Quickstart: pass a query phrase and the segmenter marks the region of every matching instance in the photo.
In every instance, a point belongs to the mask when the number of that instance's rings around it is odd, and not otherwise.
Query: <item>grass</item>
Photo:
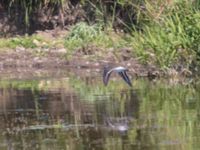
[[[76,24],[71,30],[69,34],[66,38],[65,41],[65,45],[68,49],[73,50],[73,49],[82,47],[86,46],[90,44],[95,44],[101,46],[107,46],[111,45],[112,41],[111,41],[110,37],[109,37],[102,31],[101,26],[94,25],[90,26],[83,22]]]
[[[176,63],[180,61],[186,65],[192,64],[192,61],[199,57],[200,29],[200,14],[198,9],[195,9],[192,2],[187,2],[180,2],[173,5],[172,7],[166,8],[165,13],[158,19],[152,19],[144,26],[142,31],[133,31],[132,46],[137,51],[134,51],[142,61],[147,63],[150,62],[156,64],[162,68],[167,68],[171,67]]]
[[[26,48],[33,48],[37,47],[37,44],[34,43],[34,40],[40,41],[43,40],[36,36],[24,36],[22,37],[6,38],[1,38],[0,41],[0,48],[6,48],[4,47],[11,48],[15,48],[19,46]]]
[[[125,38],[122,36],[117,40],[113,41],[113,37],[116,35],[112,35],[106,30],[102,31],[102,26],[94,25],[90,26],[85,23],[79,23],[74,26],[67,37],[65,41],[65,45],[68,49],[72,50],[92,44],[105,48],[110,47],[133,47],[133,52],[143,63],[148,64],[155,64],[161,68],[166,69],[170,68],[177,67],[177,64],[181,65],[185,68],[189,68],[190,65],[195,62],[197,64],[200,59],[200,19],[200,15],[198,7],[193,2],[187,1],[173,1],[173,3],[166,6],[159,2],[155,3],[149,1],[145,1],[144,6],[147,10],[145,11],[138,10],[137,22],[141,25],[140,30],[136,29],[132,30],[132,37]],[[109,21],[113,22],[113,19]]]
[[[33,48],[53,48],[51,47],[62,48],[64,45],[64,39],[58,38],[57,39],[47,38],[46,37],[41,35],[34,34],[30,36],[19,36],[7,38],[0,38],[0,48],[6,48],[15,49],[16,47]]]
[[[26,28],[29,28],[31,23],[30,21],[32,16],[35,12],[37,12],[41,9],[46,8],[44,7],[49,7],[49,10],[53,10],[56,9],[57,6],[59,10],[62,10],[64,6],[63,7],[64,3],[69,3],[69,1],[67,0],[47,0],[43,1],[37,0],[7,0],[9,1],[4,1],[3,0],[2,5],[8,9],[10,14],[14,13],[13,12],[12,11],[15,10],[14,12],[15,14],[16,12],[16,11],[20,10],[21,16],[17,19],[23,19],[23,23],[25,24]],[[15,9],[18,8],[18,10]]]
[[[159,1],[154,2],[146,0],[139,4],[131,2],[126,2],[122,0],[119,4],[115,4],[111,12],[112,14],[108,14],[112,17],[107,16],[106,22],[107,24],[101,19],[90,25],[84,22],[80,22],[72,26],[66,38],[61,40],[59,43],[63,44],[68,50],[69,53],[77,49],[87,47],[91,45],[94,45],[103,49],[112,48],[132,47],[133,51],[132,53],[138,57],[144,64],[154,64],[163,69],[178,67],[176,65],[181,65],[186,68],[188,68],[194,63],[199,64],[200,60],[200,17],[198,1],[180,0],[174,1],[173,0],[168,3],[164,4]],[[117,18],[117,10],[114,11],[115,5],[121,5],[125,9],[129,4],[137,10],[136,19],[136,24],[127,24],[121,20],[125,26],[129,26],[129,31],[133,26],[134,28],[130,34],[121,34],[113,32],[112,28]],[[33,48],[39,46],[34,42],[34,38],[40,42],[44,41],[44,39],[34,36],[26,37],[19,37],[8,39],[0,39],[0,48],[5,47],[14,48],[18,46],[22,46],[26,48]],[[101,7],[96,6],[95,3],[90,2],[97,12],[103,16],[99,17],[103,19],[106,13],[102,3]],[[47,42],[48,47],[53,47],[52,42]]]
[[[65,47],[71,51],[75,50],[76,49],[86,47],[89,45],[94,45],[105,48],[114,47],[114,48],[123,47],[126,43],[127,45],[126,40],[124,40],[120,35],[115,33],[111,30],[106,32],[104,31],[103,30],[102,26],[97,24],[91,25],[89,25],[83,22],[79,22],[81,23],[76,24],[70,31],[69,35],[66,38],[64,43]]]

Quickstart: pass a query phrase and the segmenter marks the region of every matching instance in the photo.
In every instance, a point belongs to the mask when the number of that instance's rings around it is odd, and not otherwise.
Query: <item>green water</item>
[[[191,150],[200,148],[200,82],[187,82],[174,84],[174,81],[164,80],[150,81],[146,79],[135,79],[133,82],[133,88],[129,88],[122,80],[112,80],[107,87],[104,87],[99,76],[85,77],[82,78],[71,75],[57,78],[22,79],[10,79],[0,80],[0,149],[3,150],[59,150],[117,150],[148,149],[152,150],[159,149]]]

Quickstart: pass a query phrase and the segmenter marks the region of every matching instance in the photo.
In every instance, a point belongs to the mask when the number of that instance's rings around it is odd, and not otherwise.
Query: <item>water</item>
[[[194,149],[200,149],[200,84],[198,80],[194,82],[187,82],[180,84],[173,84],[167,80],[150,81],[146,79],[138,79],[133,81],[133,88],[129,88],[123,81],[113,79],[109,84],[107,88],[103,86],[100,76],[84,77],[77,77],[72,74],[55,78],[18,79],[6,79],[0,81],[0,149],[19,150],[80,150],[118,150],[147,149],[151,150],[160,149],[181,149],[185,150]]]

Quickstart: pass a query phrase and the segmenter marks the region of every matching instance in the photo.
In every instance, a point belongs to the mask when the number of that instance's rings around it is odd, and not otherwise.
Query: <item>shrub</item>
[[[102,27],[97,25],[93,25],[89,26],[89,25],[83,22],[79,22],[81,23],[76,24],[72,29],[69,34],[66,38],[65,42],[65,46],[70,50],[74,50],[72,49],[77,48],[88,46],[87,45],[92,43],[93,44],[104,46],[107,46],[111,44],[111,41],[109,37],[102,31]]]

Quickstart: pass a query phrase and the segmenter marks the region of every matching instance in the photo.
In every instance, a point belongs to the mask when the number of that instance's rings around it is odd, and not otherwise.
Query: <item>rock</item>
[[[42,46],[46,46],[49,45],[45,42],[42,42],[41,44]]]
[[[56,52],[61,53],[66,53],[66,49],[64,48],[59,48],[61,49],[57,49]]]
[[[36,39],[34,39],[33,41],[33,45],[34,44],[39,47],[39,46],[43,45]]]
[[[39,61],[41,59],[38,57],[34,57],[33,60],[35,61]]]
[[[49,48],[43,48],[42,51],[45,52],[49,52],[50,51]]]
[[[16,52],[26,51],[25,50],[25,48],[21,46],[17,46],[15,50],[16,50]]]

